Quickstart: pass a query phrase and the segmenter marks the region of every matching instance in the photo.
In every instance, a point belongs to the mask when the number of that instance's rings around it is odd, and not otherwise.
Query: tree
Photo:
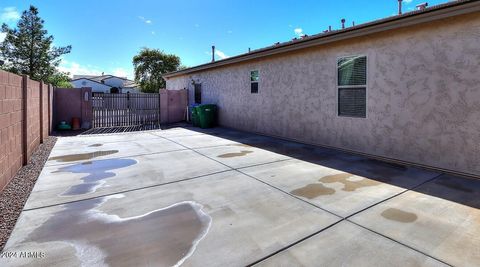
[[[135,74],[135,81],[140,85],[142,92],[157,92],[166,86],[165,81],[162,77],[163,74],[177,70],[180,66],[180,59],[178,56],[171,54],[167,54],[157,49],[142,48],[138,55],[133,57],[133,62]]]
[[[1,28],[1,31],[6,34],[4,41],[0,45],[0,54],[5,62],[5,69],[18,74],[27,74],[33,79],[47,82],[48,78],[56,73],[56,69],[61,61],[61,56],[71,51],[71,46],[61,47],[55,47],[51,45],[55,37],[48,35],[48,31],[44,29],[44,21],[39,16],[38,9],[31,5],[29,9],[24,11],[18,23],[16,28],[10,28],[4,23]]]
[[[68,75],[70,73],[56,72],[55,73],[48,77],[46,82],[56,87],[63,88],[73,88],[72,84],[70,82],[71,80]]]

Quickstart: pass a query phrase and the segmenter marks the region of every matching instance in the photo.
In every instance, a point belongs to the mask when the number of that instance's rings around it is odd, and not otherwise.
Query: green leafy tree
[[[60,64],[61,56],[71,51],[71,46],[61,47],[55,47],[51,45],[55,37],[48,35],[48,31],[44,29],[44,21],[39,16],[38,8],[31,6],[28,10],[25,10],[17,24],[16,28],[9,28],[7,24],[2,24],[1,31],[6,34],[4,41],[0,45],[0,54],[5,62],[4,70],[5,69],[18,74],[27,74],[33,79],[47,82],[49,77],[56,73],[56,68]]]
[[[135,81],[140,85],[142,92],[158,92],[166,86],[165,81],[162,77],[163,74],[178,70],[180,66],[180,59],[178,56],[171,54],[167,54],[157,49],[142,48],[142,50],[137,55],[133,57],[133,61],[135,76]]]
[[[56,87],[63,88],[73,88],[73,86],[70,82],[71,80],[68,75],[70,73],[56,72],[54,74],[48,77],[46,82]]]

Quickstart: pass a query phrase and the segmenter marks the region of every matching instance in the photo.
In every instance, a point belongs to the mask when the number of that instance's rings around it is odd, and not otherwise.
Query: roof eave
[[[167,79],[172,77],[184,75],[204,70],[269,56],[293,51],[353,38],[414,25],[433,21],[455,16],[472,13],[480,11],[480,1],[474,1],[472,2],[456,2],[443,6],[430,8],[420,13],[411,12],[403,15],[385,19],[376,22],[363,24],[345,29],[323,34],[316,35],[312,37],[274,46],[243,54],[226,59],[204,64],[178,71],[167,73],[162,76]]]

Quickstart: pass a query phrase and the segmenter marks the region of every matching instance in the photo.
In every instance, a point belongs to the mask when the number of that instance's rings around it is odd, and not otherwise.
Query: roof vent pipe
[[[332,27],[330,26],[329,25],[328,31],[331,32],[332,31]]]
[[[356,26],[355,25],[355,22],[353,20],[352,22],[352,27]]]
[[[345,19],[341,19],[342,27],[342,29],[345,29]]]
[[[428,3],[426,2],[424,3],[419,4],[416,6],[417,10],[422,10],[426,9],[427,6],[428,8]]]
[[[404,0],[398,0],[398,15],[401,15],[402,13],[402,1]]]
[[[212,45],[212,62],[216,61],[215,60],[215,47],[216,46]]]

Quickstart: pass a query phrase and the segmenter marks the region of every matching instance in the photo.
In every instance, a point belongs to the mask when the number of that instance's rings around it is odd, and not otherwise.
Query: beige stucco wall
[[[335,43],[301,51],[228,66],[168,79],[167,89],[189,88],[190,92],[190,102],[194,101],[192,79],[202,84],[203,92],[202,97],[203,103],[217,103],[220,109],[219,120],[221,125],[239,129],[340,148],[472,174],[480,175],[480,14],[476,13],[434,22]],[[337,116],[336,60],[339,56],[366,54],[368,63],[367,118],[349,118]],[[250,94],[249,72],[254,69],[260,70],[259,94]]]

